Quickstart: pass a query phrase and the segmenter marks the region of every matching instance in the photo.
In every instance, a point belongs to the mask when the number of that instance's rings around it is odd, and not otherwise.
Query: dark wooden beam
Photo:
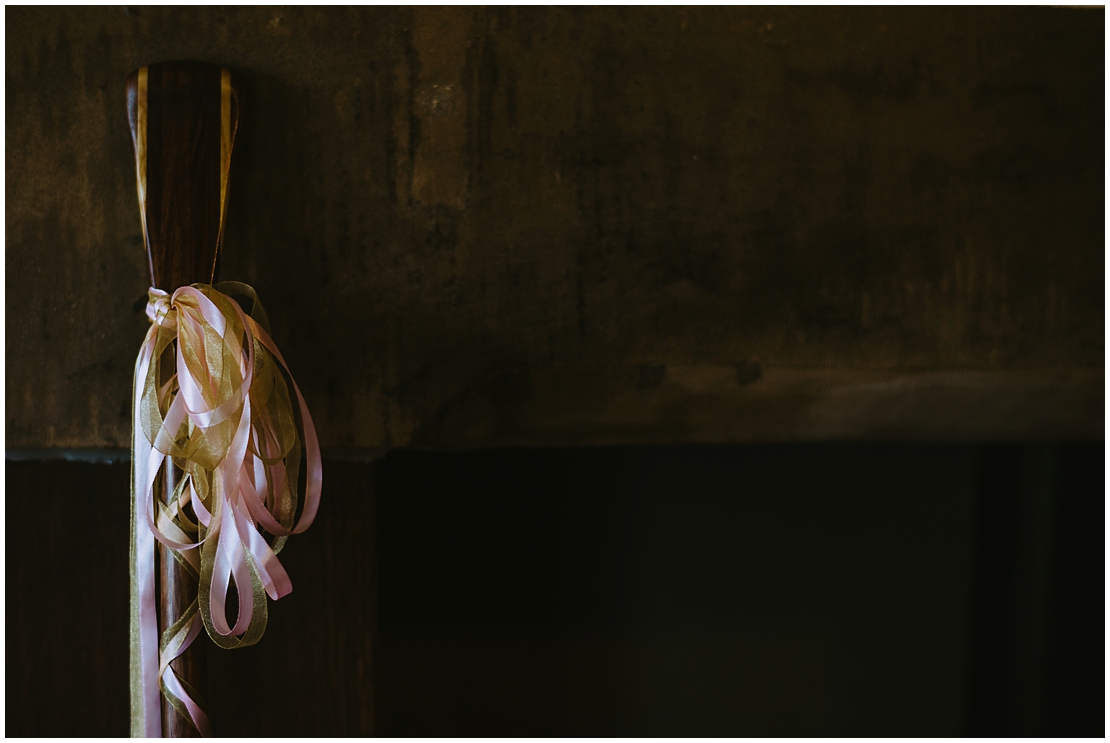
[[[127,109],[135,155],[140,207],[152,285],[170,292],[192,283],[210,283],[215,280],[227,197],[228,167],[238,121],[238,99],[227,69],[199,62],[168,62],[137,69],[127,80]],[[160,629],[165,631],[197,597],[197,583],[174,559],[169,548],[159,543]],[[207,638],[203,634],[171,664],[177,676],[197,690],[203,700],[207,695]],[[196,728],[163,699],[163,734],[167,737],[199,737]],[[159,484],[158,495],[167,501],[182,473],[174,463],[167,462],[164,480]]]

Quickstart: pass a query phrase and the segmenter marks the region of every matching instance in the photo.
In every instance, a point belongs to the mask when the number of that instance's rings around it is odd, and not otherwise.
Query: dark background
[[[327,494],[313,528],[291,541],[282,557],[294,581],[294,592],[273,605],[267,634],[258,646],[231,653],[210,648],[210,699],[215,727],[222,735],[673,735],[677,736],[818,735],[1102,735],[1104,707],[1103,445],[1091,442],[1000,445],[866,443],[433,452],[397,451],[371,463],[326,461]],[[125,735],[127,731],[127,464],[7,462],[7,735]]]
[[[385,735],[826,736],[1102,735],[1103,723],[1103,461],[1101,444],[997,446],[860,444],[515,451],[447,454],[400,452],[385,459],[377,470],[380,574],[379,732]]]
[[[127,463],[132,362],[145,330],[147,277],[124,100],[124,79],[139,66],[180,58],[230,66],[243,93],[220,278],[252,283],[311,408],[328,458],[319,520],[282,553],[295,591],[274,605],[263,642],[240,652],[210,652],[210,703],[215,730],[224,735],[504,734],[1099,735],[1103,733],[1105,205],[1104,10],[1042,7],[681,8],[165,7],[6,7],[6,733],[37,736],[127,733]]]

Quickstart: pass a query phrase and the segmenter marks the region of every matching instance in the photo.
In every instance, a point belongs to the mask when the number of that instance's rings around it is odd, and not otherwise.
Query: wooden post
[[[150,268],[151,285],[171,293],[181,286],[215,281],[226,208],[229,164],[238,121],[238,97],[227,68],[196,62],[166,62],[141,68],[130,75],[127,82],[127,108],[136,161],[140,211]],[[183,570],[165,546],[158,544],[160,592],[159,619],[161,631],[172,624],[197,596],[197,582]],[[175,673],[197,691],[203,700],[207,695],[207,640],[203,632],[188,650],[172,663]],[[195,728],[163,699],[163,736],[168,737],[200,737]],[[182,472],[169,464],[158,495],[167,501]]]

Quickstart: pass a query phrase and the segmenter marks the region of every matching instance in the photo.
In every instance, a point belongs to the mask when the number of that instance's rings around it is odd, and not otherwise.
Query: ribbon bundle
[[[176,676],[169,664],[189,647],[203,627],[216,644],[224,648],[246,647],[260,640],[267,622],[266,595],[275,600],[291,592],[290,579],[276,556],[289,535],[307,530],[318,509],[322,477],[318,441],[306,403],[268,332],[265,315],[252,288],[232,281],[211,286],[200,284],[179,288],[173,295],[151,288],[146,313],[152,321],[135,366],[132,453],[131,639],[132,736],[161,737],[160,693],[206,737],[211,734],[207,713],[196,691]],[[159,637],[155,575],[155,539],[163,543],[199,585],[198,598]],[[165,502],[156,496],[154,485],[162,469],[173,463],[184,472]],[[232,624],[225,614],[232,579],[238,595],[238,615]],[[303,505],[299,519],[295,516],[301,499],[298,483],[303,441],[306,465]],[[229,294],[249,298],[253,304],[249,315]],[[286,375],[296,395],[297,409],[291,404]]]

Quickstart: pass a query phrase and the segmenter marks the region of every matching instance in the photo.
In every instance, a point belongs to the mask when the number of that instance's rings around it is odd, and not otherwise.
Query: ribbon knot
[[[166,291],[153,287],[148,290],[148,302],[146,308],[146,314],[153,324],[157,326],[162,326],[171,312],[172,308],[171,297]]]

